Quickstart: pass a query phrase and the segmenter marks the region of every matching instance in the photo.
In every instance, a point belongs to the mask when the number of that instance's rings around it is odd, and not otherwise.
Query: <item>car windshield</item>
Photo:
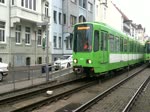
[[[63,56],[59,58],[63,60],[66,59],[67,59],[71,56]]]
[[[92,48],[92,25],[88,24],[79,24],[81,25],[76,25],[74,29],[74,49],[73,47],[74,52],[91,52]]]

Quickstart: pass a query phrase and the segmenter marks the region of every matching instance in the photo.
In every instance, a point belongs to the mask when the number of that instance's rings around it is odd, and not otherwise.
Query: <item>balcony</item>
[[[45,22],[49,22],[50,20],[50,16],[46,16],[45,14],[42,14],[42,21]]]
[[[49,22],[49,16],[45,16],[44,14],[41,14],[41,12],[35,11],[28,9],[20,7],[14,6],[16,7],[12,7],[11,10],[11,27],[13,27],[14,23],[22,21],[20,20],[22,19],[28,21],[34,22],[37,23],[45,22]]]

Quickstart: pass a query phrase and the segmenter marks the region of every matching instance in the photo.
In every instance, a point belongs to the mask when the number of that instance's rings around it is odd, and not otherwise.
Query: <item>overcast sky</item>
[[[114,4],[115,3],[120,10],[121,8],[121,10],[129,19],[133,21],[133,23],[140,24],[144,27],[146,28],[146,32],[150,37],[150,0],[112,0]]]

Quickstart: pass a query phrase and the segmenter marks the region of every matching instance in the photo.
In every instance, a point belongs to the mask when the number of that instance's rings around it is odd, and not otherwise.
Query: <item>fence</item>
[[[3,90],[10,88],[10,90],[14,90],[27,87],[32,86],[39,84],[48,82],[54,80],[58,79],[59,78],[68,74],[73,73],[72,68],[73,67],[71,67],[64,69],[60,69],[56,71],[55,72],[55,67],[57,67],[53,65],[49,65],[48,72],[49,78],[47,81],[46,72],[46,64],[42,64],[44,65],[25,66],[15,67],[9,67],[8,70],[9,68],[8,74],[4,79],[4,81],[0,83],[0,90],[4,92]],[[72,78],[73,75],[74,78],[73,74],[72,76],[71,75],[68,77],[67,76],[68,80],[70,80],[69,78]],[[7,87],[3,87],[5,86],[7,85]]]

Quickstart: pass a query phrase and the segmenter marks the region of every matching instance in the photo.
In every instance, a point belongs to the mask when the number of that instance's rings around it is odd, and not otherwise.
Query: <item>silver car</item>
[[[8,65],[9,64],[0,62],[0,81],[4,80],[3,79],[3,77],[5,77],[8,73]]]
[[[64,55],[64,56],[59,58],[58,60],[54,61],[54,65],[55,69],[56,70],[64,68],[68,68],[72,66],[72,64],[73,58],[72,60],[72,55]]]

